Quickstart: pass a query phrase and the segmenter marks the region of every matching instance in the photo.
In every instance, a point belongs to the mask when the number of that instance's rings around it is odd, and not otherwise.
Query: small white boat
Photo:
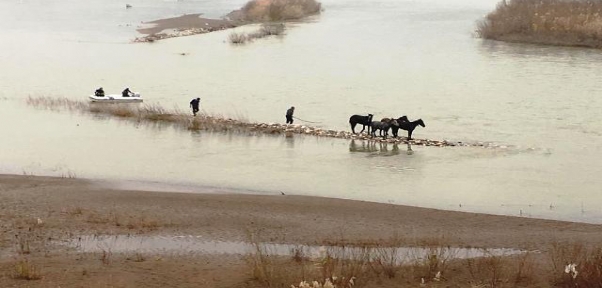
[[[91,101],[92,102],[96,102],[117,103],[128,103],[143,102],[143,99],[138,92],[132,92],[134,93],[130,95],[132,96],[125,97],[120,94],[110,94],[102,96],[90,95],[89,97]]]

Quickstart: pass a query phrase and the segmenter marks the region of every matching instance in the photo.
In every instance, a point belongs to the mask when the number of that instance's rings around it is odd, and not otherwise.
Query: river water
[[[484,41],[473,37],[475,22],[495,7],[495,0],[377,0],[373,1],[335,0],[323,1],[324,13],[305,22],[289,24],[285,37],[264,39],[239,47],[226,43],[231,30],[155,42],[131,44],[142,22],[189,13],[203,13],[207,17],[218,17],[244,4],[245,0],[201,1],[6,0],[0,2],[0,102],[0,172],[63,176],[109,180],[130,187],[169,185],[193,192],[209,187],[255,193],[314,195],[473,212],[601,223],[602,125],[602,97],[598,97],[602,55],[598,50],[552,47]],[[349,115],[373,113],[378,117],[407,115],[411,120],[421,118],[427,125],[414,131],[415,138],[494,143],[496,148],[399,146],[297,135],[292,138],[183,131],[164,126],[131,123],[120,120],[36,109],[25,104],[27,96],[64,97],[83,100],[100,85],[109,93],[118,93],[126,86],[143,94],[146,103],[185,109],[191,98],[200,96],[204,112],[261,122],[284,122],[284,111],[294,104],[297,116],[324,128],[346,130]],[[125,2],[134,7],[125,10]]]

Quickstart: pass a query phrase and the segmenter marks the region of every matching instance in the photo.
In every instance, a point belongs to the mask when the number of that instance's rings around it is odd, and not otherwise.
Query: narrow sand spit
[[[373,137],[365,132],[356,134],[346,131],[340,131],[296,124],[258,123],[207,114],[200,114],[195,117],[178,110],[170,111],[158,105],[145,105],[138,107],[118,105],[107,105],[96,103],[92,103],[64,98],[34,97],[27,98],[27,104],[37,108],[58,111],[64,111],[99,114],[130,120],[138,122],[143,121],[150,123],[160,123],[172,125],[194,131],[213,131],[246,133],[250,135],[259,134],[279,135],[284,134],[285,137],[291,137],[295,134],[310,135],[318,137],[323,137],[356,140],[362,140],[372,142],[428,146],[443,147],[457,146],[507,149],[509,146],[488,142],[460,142],[444,140],[422,139],[412,138],[411,140],[401,136],[406,134],[404,130],[400,130],[400,137]]]
[[[250,234],[270,243],[321,245],[359,245],[369,243],[387,244],[388,239],[398,239],[397,243],[410,246],[435,241],[439,244],[459,247],[514,248],[539,251],[534,261],[548,261],[547,253],[555,242],[578,241],[583,244],[600,243],[602,239],[602,226],[589,224],[445,211],[404,206],[315,197],[280,195],[250,195],[222,192],[218,194],[202,194],[211,191],[199,188],[196,194],[112,190],[87,180],[26,176],[0,175],[0,287],[98,287],[264,287],[251,280],[252,270],[239,255],[125,255],[111,252],[111,247],[102,247],[102,253],[77,253],[64,247],[50,244],[57,241],[73,239],[79,235],[195,235],[223,241],[248,241]],[[14,279],[13,273],[20,263],[25,259],[40,269],[41,279],[33,281]],[[398,287],[385,281],[377,285],[362,287]],[[454,287],[463,287],[460,281]]]
[[[136,30],[142,34],[146,34],[145,36],[134,39],[134,42],[151,42],[163,39],[200,34],[237,27],[243,23],[242,21],[234,20],[230,18],[220,19],[212,19],[199,17],[202,14],[190,14],[177,17],[157,20],[143,23],[147,26]]]

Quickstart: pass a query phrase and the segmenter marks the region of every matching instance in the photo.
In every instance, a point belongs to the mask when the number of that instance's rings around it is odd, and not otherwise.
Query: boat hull
[[[90,95],[89,98],[91,102],[115,103],[130,103],[143,102],[143,98],[141,97],[139,93],[134,93],[133,96],[127,97],[123,97],[122,95],[110,94],[111,95],[100,96]]]

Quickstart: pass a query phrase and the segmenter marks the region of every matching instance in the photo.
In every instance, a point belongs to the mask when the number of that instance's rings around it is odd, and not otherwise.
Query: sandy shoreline
[[[553,239],[564,240],[576,238],[584,240],[602,239],[602,225],[450,211],[389,204],[306,196],[274,195],[253,195],[219,191],[199,191],[207,194],[172,192],[155,192],[111,189],[102,187],[88,180],[14,175],[0,175],[0,192],[4,214],[17,215],[29,215],[43,218],[44,214],[60,213],[75,207],[100,213],[108,211],[159,218],[173,224],[159,232],[174,232],[176,226],[180,232],[194,234],[199,227],[203,227],[202,234],[207,234],[219,239],[244,240],[246,229],[255,227],[263,229],[267,236],[274,241],[310,244],[319,244],[330,241],[338,236],[333,236],[331,231],[336,231],[350,241],[368,241],[384,239],[395,233],[408,234],[409,238],[424,238],[444,236],[454,245],[478,247],[508,247],[530,249]],[[268,224],[274,229],[266,229],[261,225]],[[18,207],[10,204],[19,203]]]
[[[127,234],[150,235],[197,235],[223,241],[247,241],[249,233],[255,233],[262,241],[292,244],[317,244],[342,243],[358,245],[368,243],[384,243],[394,237],[401,239],[402,244],[410,246],[437,239],[445,244],[458,247],[507,248],[546,251],[554,242],[577,241],[581,243],[600,243],[602,239],[602,225],[457,212],[357,201],[304,196],[274,195],[249,195],[228,193],[206,194],[169,193],[107,189],[86,180],[30,176],[0,175],[0,229],[2,233],[0,248],[9,252],[15,245],[15,236],[26,232],[39,218],[42,224],[34,231],[39,231],[41,237],[56,239],[90,234],[113,235]],[[197,256],[185,261],[179,257],[166,259],[160,263],[144,262],[159,280],[174,277],[155,269],[169,271],[176,266],[184,267],[181,273],[201,273],[214,284],[231,283],[222,287],[248,287],[238,285],[250,277],[244,271],[244,262],[238,257]],[[123,273],[137,275],[127,260],[117,261],[111,267],[97,266],[98,259],[70,262],[73,256],[65,256],[58,247],[46,251],[47,256],[38,259],[45,269],[46,279],[61,283],[76,283],[99,280],[89,276],[82,280],[80,271],[77,278],[54,275],[59,271],[73,265],[82,265],[90,270],[99,269],[98,278],[109,271],[125,284],[119,287],[137,287],[148,284],[141,275],[131,278],[141,282],[133,285]],[[1,287],[14,285],[16,280],[6,275],[0,278]],[[11,256],[2,258],[0,269],[7,269],[15,259]],[[202,273],[190,263],[201,263],[208,268]],[[227,273],[210,270],[216,265],[225,265]],[[179,279],[184,283],[199,283],[197,278]],[[87,287],[66,285],[61,287]]]

